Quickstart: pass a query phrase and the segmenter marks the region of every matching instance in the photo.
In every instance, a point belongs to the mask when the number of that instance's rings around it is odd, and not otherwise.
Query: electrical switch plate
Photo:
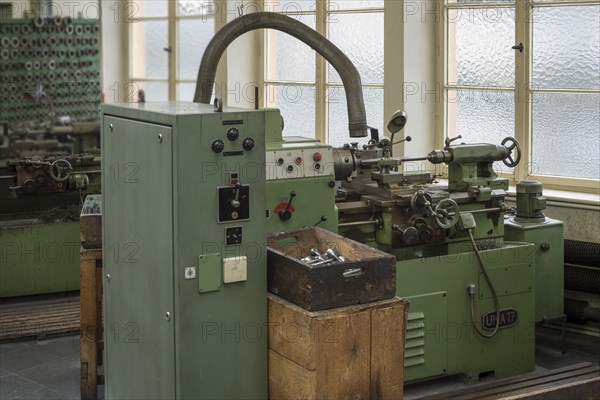
[[[230,283],[243,281],[247,280],[247,256],[241,256],[239,257],[235,257],[227,258],[223,259],[223,279],[224,283]]]
[[[221,290],[221,272],[220,268],[221,264],[221,255],[217,253],[201,255],[199,257],[197,274],[199,283],[199,292],[203,293]]]

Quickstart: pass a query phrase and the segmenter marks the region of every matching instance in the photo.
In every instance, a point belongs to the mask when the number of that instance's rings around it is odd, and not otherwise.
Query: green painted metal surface
[[[519,222],[513,217],[505,219],[506,240],[535,243],[536,270],[535,279],[536,291],[535,295],[536,311],[535,320],[540,321],[560,317],[564,314],[564,263],[563,222],[547,218],[542,221]]]
[[[267,195],[267,208],[269,212],[267,227],[268,233],[279,232],[304,227],[317,225],[324,229],[337,232],[338,217],[335,205],[334,166],[331,147],[323,144],[316,140],[298,137],[289,137],[282,140],[279,132],[279,137],[271,137],[279,140],[267,143],[267,157],[266,161],[267,181],[266,191]],[[292,191],[296,194],[292,201],[292,211],[290,219],[284,220],[278,215],[278,211],[288,203]],[[315,154],[320,155],[320,159],[315,161]],[[292,167],[291,173],[286,169]],[[314,169],[318,163],[319,169]]]
[[[410,300],[404,376],[406,383],[444,375],[461,375],[468,382],[478,382],[479,374],[492,372],[498,377],[505,377],[533,370],[535,364],[534,343],[534,277],[535,265],[534,245],[526,243],[506,243],[504,248],[482,251],[485,265],[498,292],[501,309],[514,308],[518,313],[517,325],[501,329],[495,337],[488,339],[477,336],[470,319],[469,298],[465,287],[471,283],[477,285],[478,292],[475,303],[476,317],[475,322],[480,325],[483,314],[494,311],[494,301],[486,294],[488,289],[480,277],[480,271],[474,253],[465,246],[462,250],[443,256],[401,261],[397,262],[397,295]],[[518,289],[508,283],[519,279]]]
[[[67,222],[63,223],[41,224],[40,223],[2,227],[0,231],[0,297],[7,297],[71,291],[79,290],[79,257],[80,243],[78,222]]]
[[[171,398],[192,399],[205,398],[258,399],[267,398],[267,333],[265,227],[265,130],[265,120],[279,117],[278,111],[257,111],[225,108],[223,113],[215,113],[212,106],[190,103],[172,102],[103,107],[103,185],[104,273],[112,275],[105,281],[106,355],[106,398]],[[217,222],[219,188],[229,187],[232,172],[239,172],[239,184],[250,186],[249,219],[224,223]],[[209,256],[211,272],[205,285],[213,291],[200,291],[205,275],[197,272],[203,267],[200,257],[215,254],[222,260],[243,256],[247,257],[247,281],[224,283],[222,263],[215,263],[216,256]],[[124,263],[127,252],[115,259],[106,243],[115,243],[124,251],[130,242],[134,244],[136,262]],[[243,243],[234,245],[226,245],[226,228],[242,227]],[[211,151],[211,144],[217,138],[225,143],[225,151],[240,152],[229,156]],[[111,326],[119,327],[122,335],[126,328],[134,342],[113,339]],[[241,141],[248,135],[255,139],[255,149],[243,152]],[[232,142],[225,135],[232,123],[240,132],[240,139]],[[196,270],[195,278],[189,273],[189,267]],[[215,284],[215,274],[219,277],[220,287]]]

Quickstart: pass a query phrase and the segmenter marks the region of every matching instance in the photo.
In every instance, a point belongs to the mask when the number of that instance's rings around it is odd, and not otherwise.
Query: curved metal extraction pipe
[[[356,68],[347,56],[325,37],[297,20],[281,14],[269,12],[258,12],[242,16],[227,24],[219,31],[215,35],[209,43],[204,53],[198,73],[194,102],[205,103],[210,103],[217,68],[220,58],[228,46],[238,37],[247,32],[258,29],[275,29],[286,33],[300,40],[311,47],[321,55],[334,67],[341,77],[346,94],[349,122],[350,137],[364,137],[368,135],[368,131],[360,76]]]

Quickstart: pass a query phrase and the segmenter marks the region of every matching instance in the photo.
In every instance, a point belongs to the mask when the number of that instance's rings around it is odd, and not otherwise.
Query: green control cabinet
[[[267,399],[267,327],[265,238],[266,232],[265,171],[265,126],[272,120],[280,121],[279,110],[224,109],[221,113],[206,104],[167,102],[103,106],[102,118],[103,218],[105,318],[105,391],[107,399],[139,398],[190,399],[206,398]]]

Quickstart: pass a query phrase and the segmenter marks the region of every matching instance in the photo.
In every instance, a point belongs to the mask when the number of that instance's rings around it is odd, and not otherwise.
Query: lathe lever
[[[282,221],[285,221],[290,219],[292,215],[290,208],[291,208],[291,204],[293,200],[296,195],[296,192],[292,191],[290,195],[288,203],[284,208],[279,211],[279,216]]]

